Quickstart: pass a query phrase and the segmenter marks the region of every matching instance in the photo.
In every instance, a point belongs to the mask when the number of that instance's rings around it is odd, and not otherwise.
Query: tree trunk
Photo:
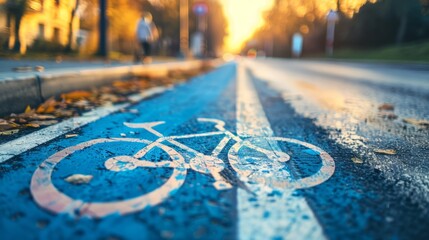
[[[396,43],[397,45],[401,45],[403,42],[407,28],[408,20],[408,15],[406,14],[404,14],[401,16],[400,23],[397,33],[396,39]]]
[[[6,27],[7,35],[7,39],[4,43],[3,49],[11,50],[9,49],[11,38],[11,28],[10,30],[11,26],[11,15],[8,11],[6,14]]]
[[[15,26],[14,33],[15,41],[13,49],[14,52],[20,52],[21,45],[20,36],[20,30],[21,22],[23,15],[21,15],[17,14],[16,16],[15,14]]]
[[[71,14],[71,18],[69,23],[69,27],[68,42],[66,48],[67,53],[72,51],[73,31],[73,22],[76,15],[76,12],[79,6],[79,0],[76,0],[76,3],[74,8],[72,9]]]

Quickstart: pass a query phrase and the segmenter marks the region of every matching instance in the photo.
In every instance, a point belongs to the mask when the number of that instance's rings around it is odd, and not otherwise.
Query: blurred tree
[[[20,32],[21,21],[26,11],[28,6],[27,5],[28,1],[26,0],[7,0],[6,3],[5,7],[8,20],[8,24],[10,24],[12,18],[13,18],[14,24],[14,32],[13,30],[14,35],[15,43],[14,41],[13,51],[19,52],[21,47],[20,36],[19,32]]]
[[[421,0],[422,8],[424,16],[425,15],[429,15],[429,0]]]
[[[408,41],[414,41],[429,37],[429,24],[423,15],[424,11],[419,0],[379,0],[378,2],[365,4],[361,9],[359,13],[354,16],[350,21],[341,23],[345,29],[349,29],[347,36],[343,41],[353,46],[370,47],[375,47],[392,44],[401,44]]]
[[[399,44],[406,42],[429,38],[429,0],[327,0],[322,4],[316,0],[275,0],[274,6],[265,15],[265,25],[256,31],[248,45],[242,50],[246,51],[251,48],[255,48],[267,51],[268,55],[279,57],[290,56],[290,45],[292,33],[301,32],[304,36],[304,54],[309,52],[322,51],[325,43],[326,25],[326,14],[329,9],[340,9],[341,18],[336,29],[336,46],[374,47],[392,44]]]
[[[137,22],[140,17],[140,10],[133,5],[135,1],[127,0],[117,0],[113,1],[109,1],[108,8],[108,19],[109,33],[110,43],[112,50],[123,53],[131,53],[136,49],[135,34],[136,26]]]
[[[135,37],[135,32],[138,20],[143,12],[150,12],[157,27],[160,35],[158,43],[154,50],[155,54],[170,55],[176,55],[179,51],[180,32],[179,11],[179,0],[164,0],[160,1],[148,0],[116,0],[114,1],[109,1],[108,7],[110,46],[113,51],[124,53],[131,53],[136,46]],[[217,0],[208,1],[210,10],[209,19],[209,26],[207,47],[209,52],[214,52],[222,46],[224,38],[226,34],[226,19],[223,13],[223,9],[220,5]],[[82,14],[81,23],[81,28],[85,29],[91,32],[97,31],[98,5],[98,0],[80,0],[82,5],[85,6]],[[191,34],[196,28],[196,23],[195,18],[192,14],[192,4],[190,4],[190,24]]]
[[[410,19],[416,16],[419,16],[421,7],[419,0],[405,0],[407,1],[401,0],[385,0],[386,7],[393,15],[395,19],[399,24],[396,35],[396,44],[400,44],[403,42],[409,26]]]
[[[74,6],[73,7],[71,11],[70,19],[69,24],[69,30],[67,46],[66,45],[65,51],[69,52],[72,51],[73,35],[73,23],[75,19],[77,11],[80,5],[80,0],[75,0]]]

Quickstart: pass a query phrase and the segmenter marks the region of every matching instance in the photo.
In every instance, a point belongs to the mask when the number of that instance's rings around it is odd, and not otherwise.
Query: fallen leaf
[[[88,98],[92,95],[92,93],[88,91],[72,91],[74,92],[64,93],[66,94],[61,94],[61,98],[68,100],[80,100]]]
[[[65,138],[71,138],[76,137],[79,135],[77,134],[67,134],[66,133]]]
[[[354,157],[350,159],[356,164],[362,164],[363,162],[364,161],[358,158]]]
[[[385,103],[381,105],[377,108],[381,111],[393,111],[394,109],[394,105],[387,103]]]
[[[79,100],[79,101],[72,103],[72,107],[73,106],[80,108],[84,108],[90,105],[90,102],[86,100]]]
[[[376,153],[388,155],[393,155],[397,154],[396,150],[392,149],[374,149],[373,151]]]
[[[27,113],[25,114],[32,112],[32,110],[30,106],[28,104],[24,112],[25,113]]]
[[[421,120],[410,118],[406,118],[402,120],[406,123],[407,123],[418,126],[422,126],[429,127],[429,121],[427,120]]]
[[[381,112],[380,115],[380,117],[385,118],[383,119],[394,120],[398,118],[398,116],[397,115],[391,112]]]
[[[56,110],[54,113],[55,116],[60,117],[71,117],[73,116],[75,112],[71,110],[64,110],[58,109],[60,110]]]
[[[33,121],[28,124],[37,124],[41,126],[46,126],[53,125],[58,123],[58,120],[48,120],[44,121]]]
[[[91,181],[93,177],[92,175],[75,174],[66,178],[65,181],[66,181],[73,184],[78,185],[83,184],[87,184]]]
[[[31,119],[40,120],[47,120],[56,119],[56,117],[52,115],[47,115],[35,114],[30,116]]]
[[[34,123],[30,123],[24,125],[27,127],[38,128],[41,126],[39,124],[32,122]]]
[[[19,129],[11,129],[13,130],[0,131],[0,135],[4,135],[6,136],[15,134],[19,132]]]
[[[55,99],[53,96],[52,98],[51,98],[47,100],[37,108],[36,113],[47,113],[49,114],[54,112],[56,108],[57,104],[58,106],[59,104]]]
[[[17,128],[21,125],[16,124],[12,122],[9,122],[5,124],[0,124],[0,131],[4,131],[9,130],[15,128]]]

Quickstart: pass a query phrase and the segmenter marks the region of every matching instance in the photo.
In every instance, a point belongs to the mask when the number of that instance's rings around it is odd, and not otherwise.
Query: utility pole
[[[102,57],[107,58],[108,56],[108,48],[107,44],[108,40],[107,27],[108,27],[107,18],[107,0],[99,0],[100,15],[99,16],[99,46],[98,55]]]
[[[330,10],[327,16],[327,25],[326,44],[326,54],[331,57],[332,56],[333,56],[334,47],[335,27],[336,22],[340,21],[339,20],[339,16],[337,12],[332,10]]]
[[[187,58],[189,55],[189,5],[188,0],[180,0],[180,53],[183,57]]]

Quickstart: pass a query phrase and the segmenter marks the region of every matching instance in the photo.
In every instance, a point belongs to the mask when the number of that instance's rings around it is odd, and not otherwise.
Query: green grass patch
[[[429,63],[429,41],[425,41],[427,42],[416,43],[399,46],[394,46],[377,49],[366,50],[348,49],[340,49],[335,52],[333,58],[336,59],[342,59],[365,60],[377,60],[384,61],[407,62],[424,62]]]

